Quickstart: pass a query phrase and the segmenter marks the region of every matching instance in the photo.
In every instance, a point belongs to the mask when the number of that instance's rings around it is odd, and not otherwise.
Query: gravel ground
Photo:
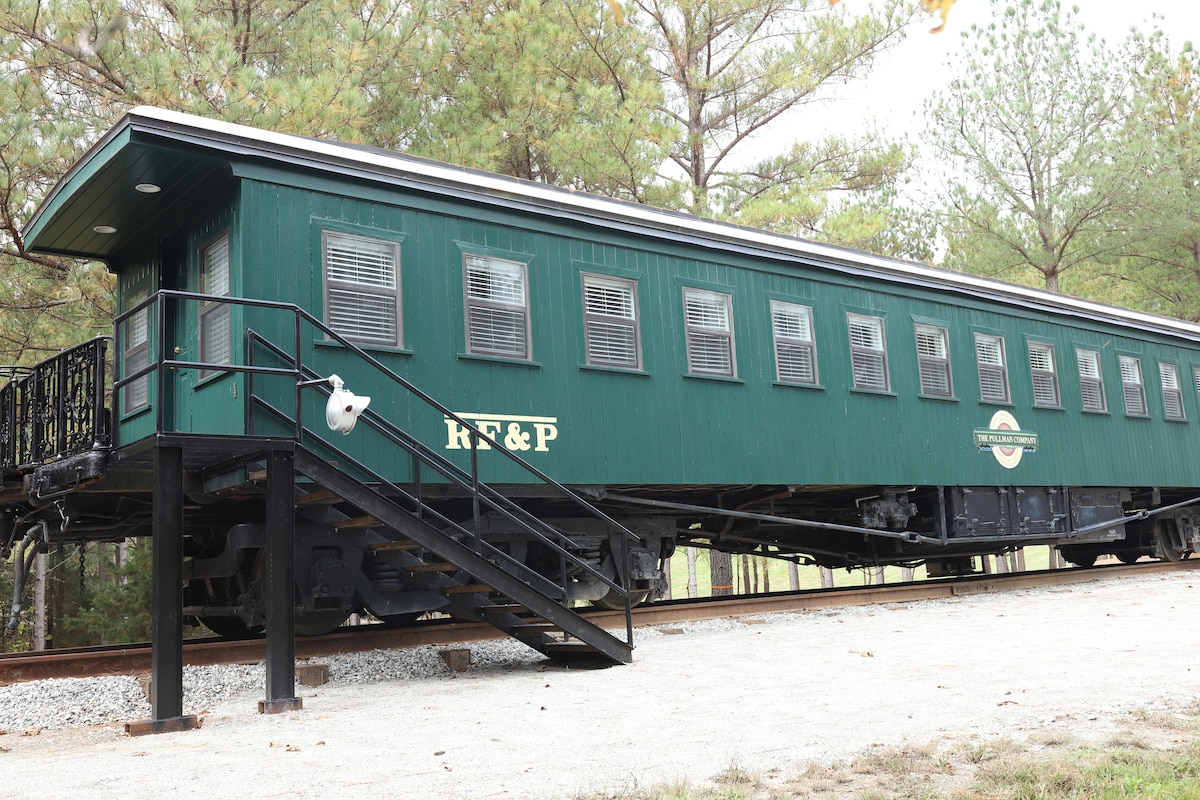
[[[786,776],[815,763],[843,763],[873,748],[943,740],[1008,738],[1021,742],[1058,732],[1101,743],[1137,712],[1181,711],[1200,696],[1200,625],[1195,625],[1195,577],[1175,574],[926,602],[776,615],[751,621],[722,620],[638,631],[634,665],[600,670],[563,669],[515,642],[470,643],[473,665],[467,673],[451,674],[433,648],[321,658],[330,667],[330,684],[298,690],[305,708],[295,713],[261,716],[255,712],[264,684],[262,665],[187,669],[184,712],[202,715],[199,731],[130,738],[120,723],[149,716],[149,707],[134,679],[116,677],[35,682],[0,689],[0,758],[5,798],[75,798],[101,792],[108,798],[151,798],[176,789],[215,797],[564,798],[592,792],[618,793],[656,783],[704,783],[730,767]]]

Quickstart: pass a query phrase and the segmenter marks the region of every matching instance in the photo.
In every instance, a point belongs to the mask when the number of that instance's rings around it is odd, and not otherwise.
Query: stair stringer
[[[541,592],[468,546],[447,535],[382,494],[301,447],[296,450],[295,469],[299,472],[442,559],[452,563],[487,586],[524,607],[534,614],[594,649],[596,653],[618,663],[631,663],[633,647]],[[517,637],[514,632],[528,621],[512,615],[504,615],[493,624],[528,645],[546,654],[560,644],[544,634],[533,637]]]

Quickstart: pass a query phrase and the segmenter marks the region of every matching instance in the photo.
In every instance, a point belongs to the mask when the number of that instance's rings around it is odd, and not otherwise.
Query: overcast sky
[[[830,128],[848,134],[844,126],[853,127],[856,119],[873,117],[888,128],[914,133],[923,128],[919,117],[923,102],[945,79],[962,57],[964,33],[974,24],[984,26],[990,21],[994,4],[988,0],[957,0],[950,13],[946,30],[932,35],[928,31],[940,22],[940,17],[919,14],[904,42],[881,59],[867,81],[845,87],[843,98],[836,102]],[[1132,27],[1148,32],[1158,26],[1167,32],[1176,52],[1188,39],[1200,47],[1200,2],[1196,0],[1078,0],[1079,18],[1087,30],[1115,46],[1123,41]],[[840,0],[849,10],[858,5],[865,6],[868,0]],[[1151,20],[1151,14],[1158,14],[1163,19]]]

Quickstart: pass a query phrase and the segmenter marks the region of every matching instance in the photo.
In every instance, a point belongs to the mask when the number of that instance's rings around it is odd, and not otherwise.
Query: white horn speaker
[[[327,379],[333,390],[328,400],[326,410],[327,425],[332,430],[348,434],[353,430],[359,416],[369,405],[371,397],[359,396],[343,388],[343,381],[336,373]]]

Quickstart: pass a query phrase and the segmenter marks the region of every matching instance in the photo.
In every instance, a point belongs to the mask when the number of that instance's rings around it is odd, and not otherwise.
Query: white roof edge
[[[797,255],[844,261],[853,261],[881,272],[950,284],[960,290],[980,292],[1010,298],[1013,302],[1030,301],[1043,305],[1200,338],[1200,325],[1146,312],[1142,312],[973,275],[745,227],[499,175],[383,151],[369,151],[330,141],[287,134],[155,107],[139,106],[129,111],[129,117],[142,117],[241,139],[390,170],[398,170],[443,183],[456,183],[468,188],[510,193],[519,185],[521,194],[529,199],[570,206],[589,214],[630,219],[653,227],[681,229],[705,238],[735,239],[749,245]]]

